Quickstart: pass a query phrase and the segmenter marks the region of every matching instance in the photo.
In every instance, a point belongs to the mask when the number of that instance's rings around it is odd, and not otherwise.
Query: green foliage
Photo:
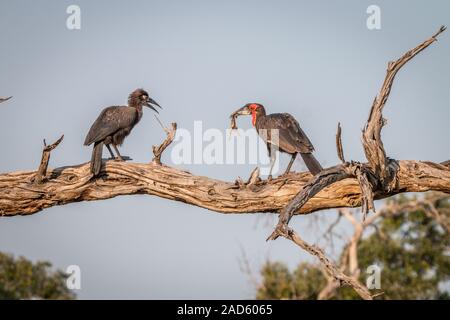
[[[312,267],[306,263],[299,264],[294,272],[295,292],[297,298],[311,300],[316,298],[321,291],[317,289],[324,287],[326,283],[322,272],[317,268]],[[309,281],[303,281],[303,279],[309,279]]]
[[[0,252],[0,299],[74,299],[75,295],[66,287],[66,275],[60,271],[52,272],[50,262],[38,262],[34,263],[22,257],[15,258],[11,255]]]
[[[261,271],[263,278],[263,283],[261,289],[258,291],[257,296],[258,299],[292,299],[294,295],[293,284],[293,277],[286,265],[279,262],[272,262],[268,261],[263,267]]]
[[[383,294],[378,299],[449,299],[449,294],[439,286],[450,279],[450,258],[448,252],[450,241],[449,235],[434,219],[427,216],[423,210],[411,209],[395,213],[383,218],[376,224],[376,232],[372,232],[358,243],[358,259],[360,272],[360,281],[365,284],[367,275],[365,271],[368,266],[375,264],[381,267],[381,290]],[[320,291],[324,288],[326,281],[324,276],[317,265],[302,263],[291,273],[285,264],[278,262],[267,262],[261,270],[262,282],[255,295],[259,299],[316,299]],[[353,289],[348,287],[340,287],[332,299],[360,299]],[[436,201],[434,205],[441,215],[448,216],[450,209],[450,197]],[[403,204],[415,199],[402,196],[390,201],[394,204]]]

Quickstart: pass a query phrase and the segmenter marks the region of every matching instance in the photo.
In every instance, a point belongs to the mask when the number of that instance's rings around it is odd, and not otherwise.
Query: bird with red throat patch
[[[272,147],[276,148],[281,152],[290,154],[291,158],[290,162],[284,174],[288,174],[295,159],[299,153],[308,169],[314,176],[323,170],[323,168],[313,154],[314,148],[310,140],[300,126],[296,119],[291,115],[287,113],[276,113],[267,115],[264,106],[258,103],[248,103],[233,113],[231,117],[234,119],[238,116],[243,115],[252,115],[252,124],[266,144],[271,163],[268,179],[272,179],[272,171],[276,158],[276,153],[272,151]],[[272,137],[275,131],[278,134],[276,138]]]

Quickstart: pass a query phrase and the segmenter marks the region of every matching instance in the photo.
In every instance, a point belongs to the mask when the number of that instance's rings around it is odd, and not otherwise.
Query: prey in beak
[[[252,123],[255,127],[258,114],[265,114],[262,105],[255,103],[249,103],[232,113],[230,117],[231,119],[231,128],[233,129],[237,129],[236,123],[236,119],[238,116],[245,115],[252,115]]]
[[[231,120],[231,130],[237,130],[238,128],[236,123],[236,119],[238,116],[245,115],[250,115],[251,113],[251,111],[249,107],[250,104],[246,104],[246,105],[232,113],[230,116]]]
[[[246,104],[246,105],[239,109],[234,112],[230,117],[236,117],[242,115],[250,115],[252,113],[249,107],[250,105],[251,104]]]
[[[246,106],[243,107],[237,110],[230,115],[231,123],[230,128],[231,126],[231,130],[237,130],[238,128],[236,122],[236,118],[241,115],[247,115],[250,113],[246,113],[250,110],[247,110]],[[231,132],[230,133],[231,135]]]

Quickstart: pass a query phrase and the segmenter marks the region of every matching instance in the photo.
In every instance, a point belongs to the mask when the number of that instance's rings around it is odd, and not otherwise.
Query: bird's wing
[[[310,153],[315,150],[312,144],[307,136],[301,128],[299,124],[293,116],[287,113],[281,114],[272,114],[267,117],[271,119],[270,121],[272,129],[279,129],[279,141],[278,145],[281,149],[290,153],[298,152],[303,153]]]
[[[103,140],[108,136],[113,134],[119,130],[127,127],[131,125],[135,122],[137,116],[137,112],[135,108],[124,106],[111,106],[113,107],[108,107],[103,110],[98,117],[91,127],[86,137],[84,144],[87,145]]]

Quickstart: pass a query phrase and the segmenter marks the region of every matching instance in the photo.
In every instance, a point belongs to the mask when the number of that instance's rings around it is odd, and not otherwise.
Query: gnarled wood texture
[[[184,202],[214,211],[224,213],[279,212],[312,177],[309,173],[292,173],[284,178],[275,179],[269,182],[259,181],[247,187],[233,183],[195,175],[175,168],[153,164],[142,164],[113,161],[105,161],[100,179],[91,179],[88,163],[78,166],[49,169],[46,182],[42,184],[32,184],[37,172],[17,172],[0,174],[0,215],[8,216],[32,214],[49,207],[80,201],[102,200],[122,195],[147,194]],[[419,192],[431,190],[450,192],[450,167],[429,162],[409,161],[399,161],[400,167],[398,174],[398,185],[388,194],[376,193],[374,198],[379,199],[403,192]],[[357,179],[346,179],[336,183],[320,192],[305,204],[298,213],[304,214],[323,209],[342,207],[355,207],[361,205],[361,191]]]

